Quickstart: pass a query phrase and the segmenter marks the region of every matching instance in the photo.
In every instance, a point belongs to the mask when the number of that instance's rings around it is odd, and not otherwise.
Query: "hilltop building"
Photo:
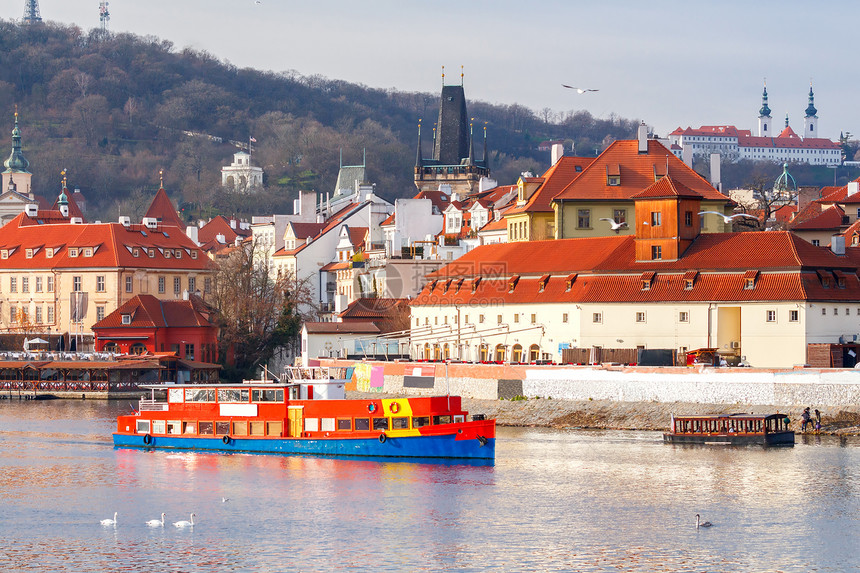
[[[444,85],[444,74],[437,125],[433,128],[433,156],[425,159],[422,149],[421,124],[418,129],[418,143],[414,173],[415,184],[419,191],[430,191],[437,190],[440,184],[450,185],[454,198],[460,199],[477,191],[482,178],[489,177],[490,171],[488,162],[486,128],[483,131],[483,152],[482,159],[476,159],[474,148],[474,127],[468,117],[463,85]]]
[[[734,162],[741,160],[760,160],[776,162],[798,162],[816,165],[839,165],[842,160],[842,151],[838,143],[819,137],[818,111],[814,105],[814,93],[811,85],[808,96],[808,105],[805,110],[803,136],[798,135],[789,125],[789,118],[786,114],[784,129],[776,135],[768,100],[768,93],[765,85],[762,96],[762,103],[758,117],[758,134],[754,137],[750,130],[741,130],[731,125],[702,126],[696,129],[679,127],[669,135],[669,142],[681,149],[680,155],[690,160],[695,156],[706,156],[717,152],[723,160]]]
[[[230,188],[243,193],[252,192],[254,188],[263,186],[263,168],[251,165],[251,154],[245,151],[239,151],[234,154],[233,162],[229,166],[225,166],[221,168],[222,179],[222,186]]]

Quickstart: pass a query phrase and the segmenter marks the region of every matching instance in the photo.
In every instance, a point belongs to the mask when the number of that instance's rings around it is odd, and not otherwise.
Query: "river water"
[[[128,403],[85,401],[16,402],[0,400],[0,570],[7,571],[451,571],[803,571],[840,572],[860,570],[860,439],[799,436],[795,448],[768,449],[665,445],[657,432],[597,431],[499,428],[495,466],[390,462],[256,455],[226,455],[114,449],[110,440],[116,415],[131,410]],[[167,526],[152,529],[144,524],[164,511]],[[170,523],[187,519],[195,512],[195,527],[181,530]],[[709,529],[695,529],[695,513],[715,524]],[[99,523],[118,512],[116,527]]]

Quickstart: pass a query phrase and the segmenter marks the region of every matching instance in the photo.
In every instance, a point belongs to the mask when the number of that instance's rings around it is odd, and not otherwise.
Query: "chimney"
[[[552,145],[551,150],[551,165],[555,165],[564,154],[564,148],[563,144],[556,143]]]
[[[642,121],[638,129],[638,153],[647,153],[648,149],[648,129],[644,121]]]
[[[194,243],[199,245],[199,238],[198,231],[199,231],[198,227],[193,225],[189,225],[186,229],[186,234]]]
[[[235,230],[237,227],[237,221],[234,219],[230,219],[230,225],[231,229]]]
[[[215,236],[216,241],[222,244],[225,244],[226,240],[225,235],[221,234],[216,234],[216,238]]]
[[[856,181],[852,181],[847,184],[847,196],[849,197],[854,195],[860,191],[860,182]]]
[[[720,170],[721,166],[720,161],[721,157],[719,153],[710,153],[710,172],[711,184],[716,190],[721,190],[721,174]]]
[[[693,169],[693,159],[692,144],[685,143],[682,148],[682,160],[689,168]]]
[[[831,237],[831,250],[835,255],[844,256],[845,254],[845,236],[837,234]]]
[[[34,204],[26,204],[24,211],[28,217],[36,217],[38,214],[38,204]]]

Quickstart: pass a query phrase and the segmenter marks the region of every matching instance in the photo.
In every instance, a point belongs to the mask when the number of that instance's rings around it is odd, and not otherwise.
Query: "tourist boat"
[[[163,384],[142,386],[150,391],[135,412],[117,417],[117,431],[113,435],[115,446],[262,453],[411,458],[443,458],[481,460],[495,460],[495,422],[463,411],[460,396],[346,399],[345,391],[346,378],[333,378],[327,367],[312,368],[288,368],[278,381],[257,380],[234,384]]]
[[[725,415],[672,416],[670,431],[663,434],[664,442],[686,444],[741,445],[762,445],[767,446],[794,445],[796,435],[789,428],[789,418],[784,414],[759,415],[755,414],[738,413]]]

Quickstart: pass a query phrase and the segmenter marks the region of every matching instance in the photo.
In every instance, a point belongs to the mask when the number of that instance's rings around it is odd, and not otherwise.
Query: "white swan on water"
[[[191,512],[190,517],[190,521],[185,520],[174,522],[173,525],[178,528],[193,527],[194,525],[194,520],[195,514]]]
[[[99,522],[103,525],[106,526],[116,525],[117,523],[117,518],[118,512],[115,512],[114,515],[113,519],[107,518],[108,519],[103,519]]]
[[[696,513],[696,526],[697,528],[702,527],[711,527],[712,523],[708,521],[701,522],[700,519],[700,515]]]
[[[145,524],[151,527],[163,527],[164,523],[165,513],[161,512],[161,518],[160,520],[156,519],[148,520]]]

